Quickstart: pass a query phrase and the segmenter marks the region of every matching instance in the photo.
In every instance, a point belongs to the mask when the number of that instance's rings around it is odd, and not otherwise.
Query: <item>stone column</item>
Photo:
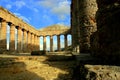
[[[27,31],[25,30],[23,30],[23,51],[26,52],[27,50]]]
[[[78,19],[78,25],[77,25],[80,29],[80,52],[83,53],[88,53],[90,50],[90,37],[92,33],[96,31],[97,27],[96,26],[95,13],[96,15],[97,7],[96,0],[83,0],[85,1],[81,0],[77,0],[79,1],[75,3],[78,4],[79,4],[78,7],[78,11],[76,15]]]
[[[79,6],[78,8],[79,4],[78,1],[80,0],[72,0],[71,7],[71,27],[72,41],[72,51],[76,53],[76,52],[79,53],[80,53],[80,47],[79,49],[80,39],[79,41],[80,37],[80,30],[79,26],[80,28],[79,23]]]
[[[50,39],[50,51],[53,52],[53,36],[51,34]]]
[[[67,35],[63,35],[66,37],[64,37],[65,45],[65,50],[66,50],[68,46]]]
[[[35,50],[37,50],[37,35],[35,35],[34,38],[35,41],[34,42],[35,47],[34,45]]]
[[[61,51],[60,40],[60,35],[57,35],[57,45],[58,51]]]
[[[32,40],[31,43],[31,49],[33,52],[34,48],[34,34],[32,32],[31,37],[32,37],[31,40]]]
[[[37,50],[40,50],[40,38],[41,37],[37,36]]]
[[[11,24],[10,25],[10,43],[9,47],[10,51],[15,51],[15,25]]]
[[[29,31],[27,34],[27,51],[30,52],[31,52],[30,45],[31,47],[31,33]]]
[[[46,50],[46,36],[43,36],[43,50],[47,51]]]
[[[17,38],[17,51],[20,52],[21,52],[22,48],[22,30],[18,25],[17,30],[18,31]]]
[[[1,34],[0,45],[0,50],[6,50],[7,48],[7,22],[5,20],[1,20],[1,32],[0,36]]]

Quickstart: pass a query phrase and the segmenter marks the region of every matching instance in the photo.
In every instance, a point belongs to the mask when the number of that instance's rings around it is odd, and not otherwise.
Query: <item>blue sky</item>
[[[31,25],[37,29],[38,29],[49,26],[55,24],[60,24],[68,26],[70,26],[70,8],[71,0],[0,0],[0,6],[1,6],[9,10],[9,11],[13,13],[20,18],[24,19],[23,20]]]

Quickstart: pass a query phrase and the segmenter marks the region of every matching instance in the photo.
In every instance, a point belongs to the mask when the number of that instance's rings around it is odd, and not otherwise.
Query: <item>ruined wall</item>
[[[97,27],[97,31],[96,33],[92,35],[91,39],[92,47],[91,46],[92,50],[92,54],[95,55],[103,57],[107,57],[111,56],[112,58],[115,57],[119,57],[120,53],[120,34],[119,36],[120,30],[120,0],[96,0],[98,5],[98,9],[99,8],[96,14]]]

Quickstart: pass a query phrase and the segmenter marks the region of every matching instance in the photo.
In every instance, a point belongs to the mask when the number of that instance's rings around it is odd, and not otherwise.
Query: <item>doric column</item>
[[[10,51],[15,51],[15,25],[11,24],[10,25],[10,43],[9,47]]]
[[[26,52],[27,50],[27,31],[25,30],[23,30],[23,51]]]
[[[47,51],[46,50],[46,36],[43,36],[43,50]]]
[[[27,34],[27,51],[30,52],[31,52],[31,46],[30,48],[31,44],[31,33],[29,31]]]
[[[34,45],[35,50],[37,50],[37,35],[35,35],[34,38],[35,41],[34,42],[35,47]]]
[[[59,52],[61,50],[60,43],[60,35],[57,35],[57,46]]]
[[[0,45],[0,49],[2,50],[6,50],[7,48],[7,36],[6,38],[7,34],[7,22],[5,20],[1,20],[1,32],[0,36],[1,34]]]
[[[18,35],[17,40],[17,51],[20,52],[21,52],[22,48],[22,44],[21,46],[22,42],[22,30],[18,25],[17,30],[18,34],[16,35]]]
[[[6,38],[7,34],[7,22],[5,20],[1,20],[1,27],[0,40],[0,49],[2,50],[6,50],[7,46],[7,41],[6,43],[7,37]]]
[[[37,50],[40,50],[40,38],[41,37],[37,36]]]
[[[96,26],[95,16],[97,9],[97,7],[96,0],[83,0],[85,1],[81,0],[77,0],[79,1],[76,3],[80,3],[78,5],[78,11],[76,17],[78,16],[78,21],[79,19],[78,24],[79,22],[78,26],[80,29],[80,52],[83,53],[88,53],[90,50],[90,37],[92,33],[96,31],[97,27]]]
[[[66,37],[64,38],[65,44],[65,50],[66,50],[68,46],[67,35],[68,34],[64,35]]]
[[[32,37],[31,40],[32,38],[31,44],[31,48],[33,52],[34,48],[34,34],[32,32]]]
[[[50,51],[53,52],[53,36],[51,34],[50,39]]]

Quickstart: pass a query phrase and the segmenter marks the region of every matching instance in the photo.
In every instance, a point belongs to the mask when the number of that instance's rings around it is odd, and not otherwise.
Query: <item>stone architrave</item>
[[[11,24],[10,25],[10,43],[9,47],[10,51],[15,51],[15,25]]]
[[[5,20],[1,20],[1,32],[0,36],[1,34],[0,45],[0,50],[6,50],[7,48],[7,22]]]
[[[53,36],[51,34],[50,39],[50,51],[53,52]]]

